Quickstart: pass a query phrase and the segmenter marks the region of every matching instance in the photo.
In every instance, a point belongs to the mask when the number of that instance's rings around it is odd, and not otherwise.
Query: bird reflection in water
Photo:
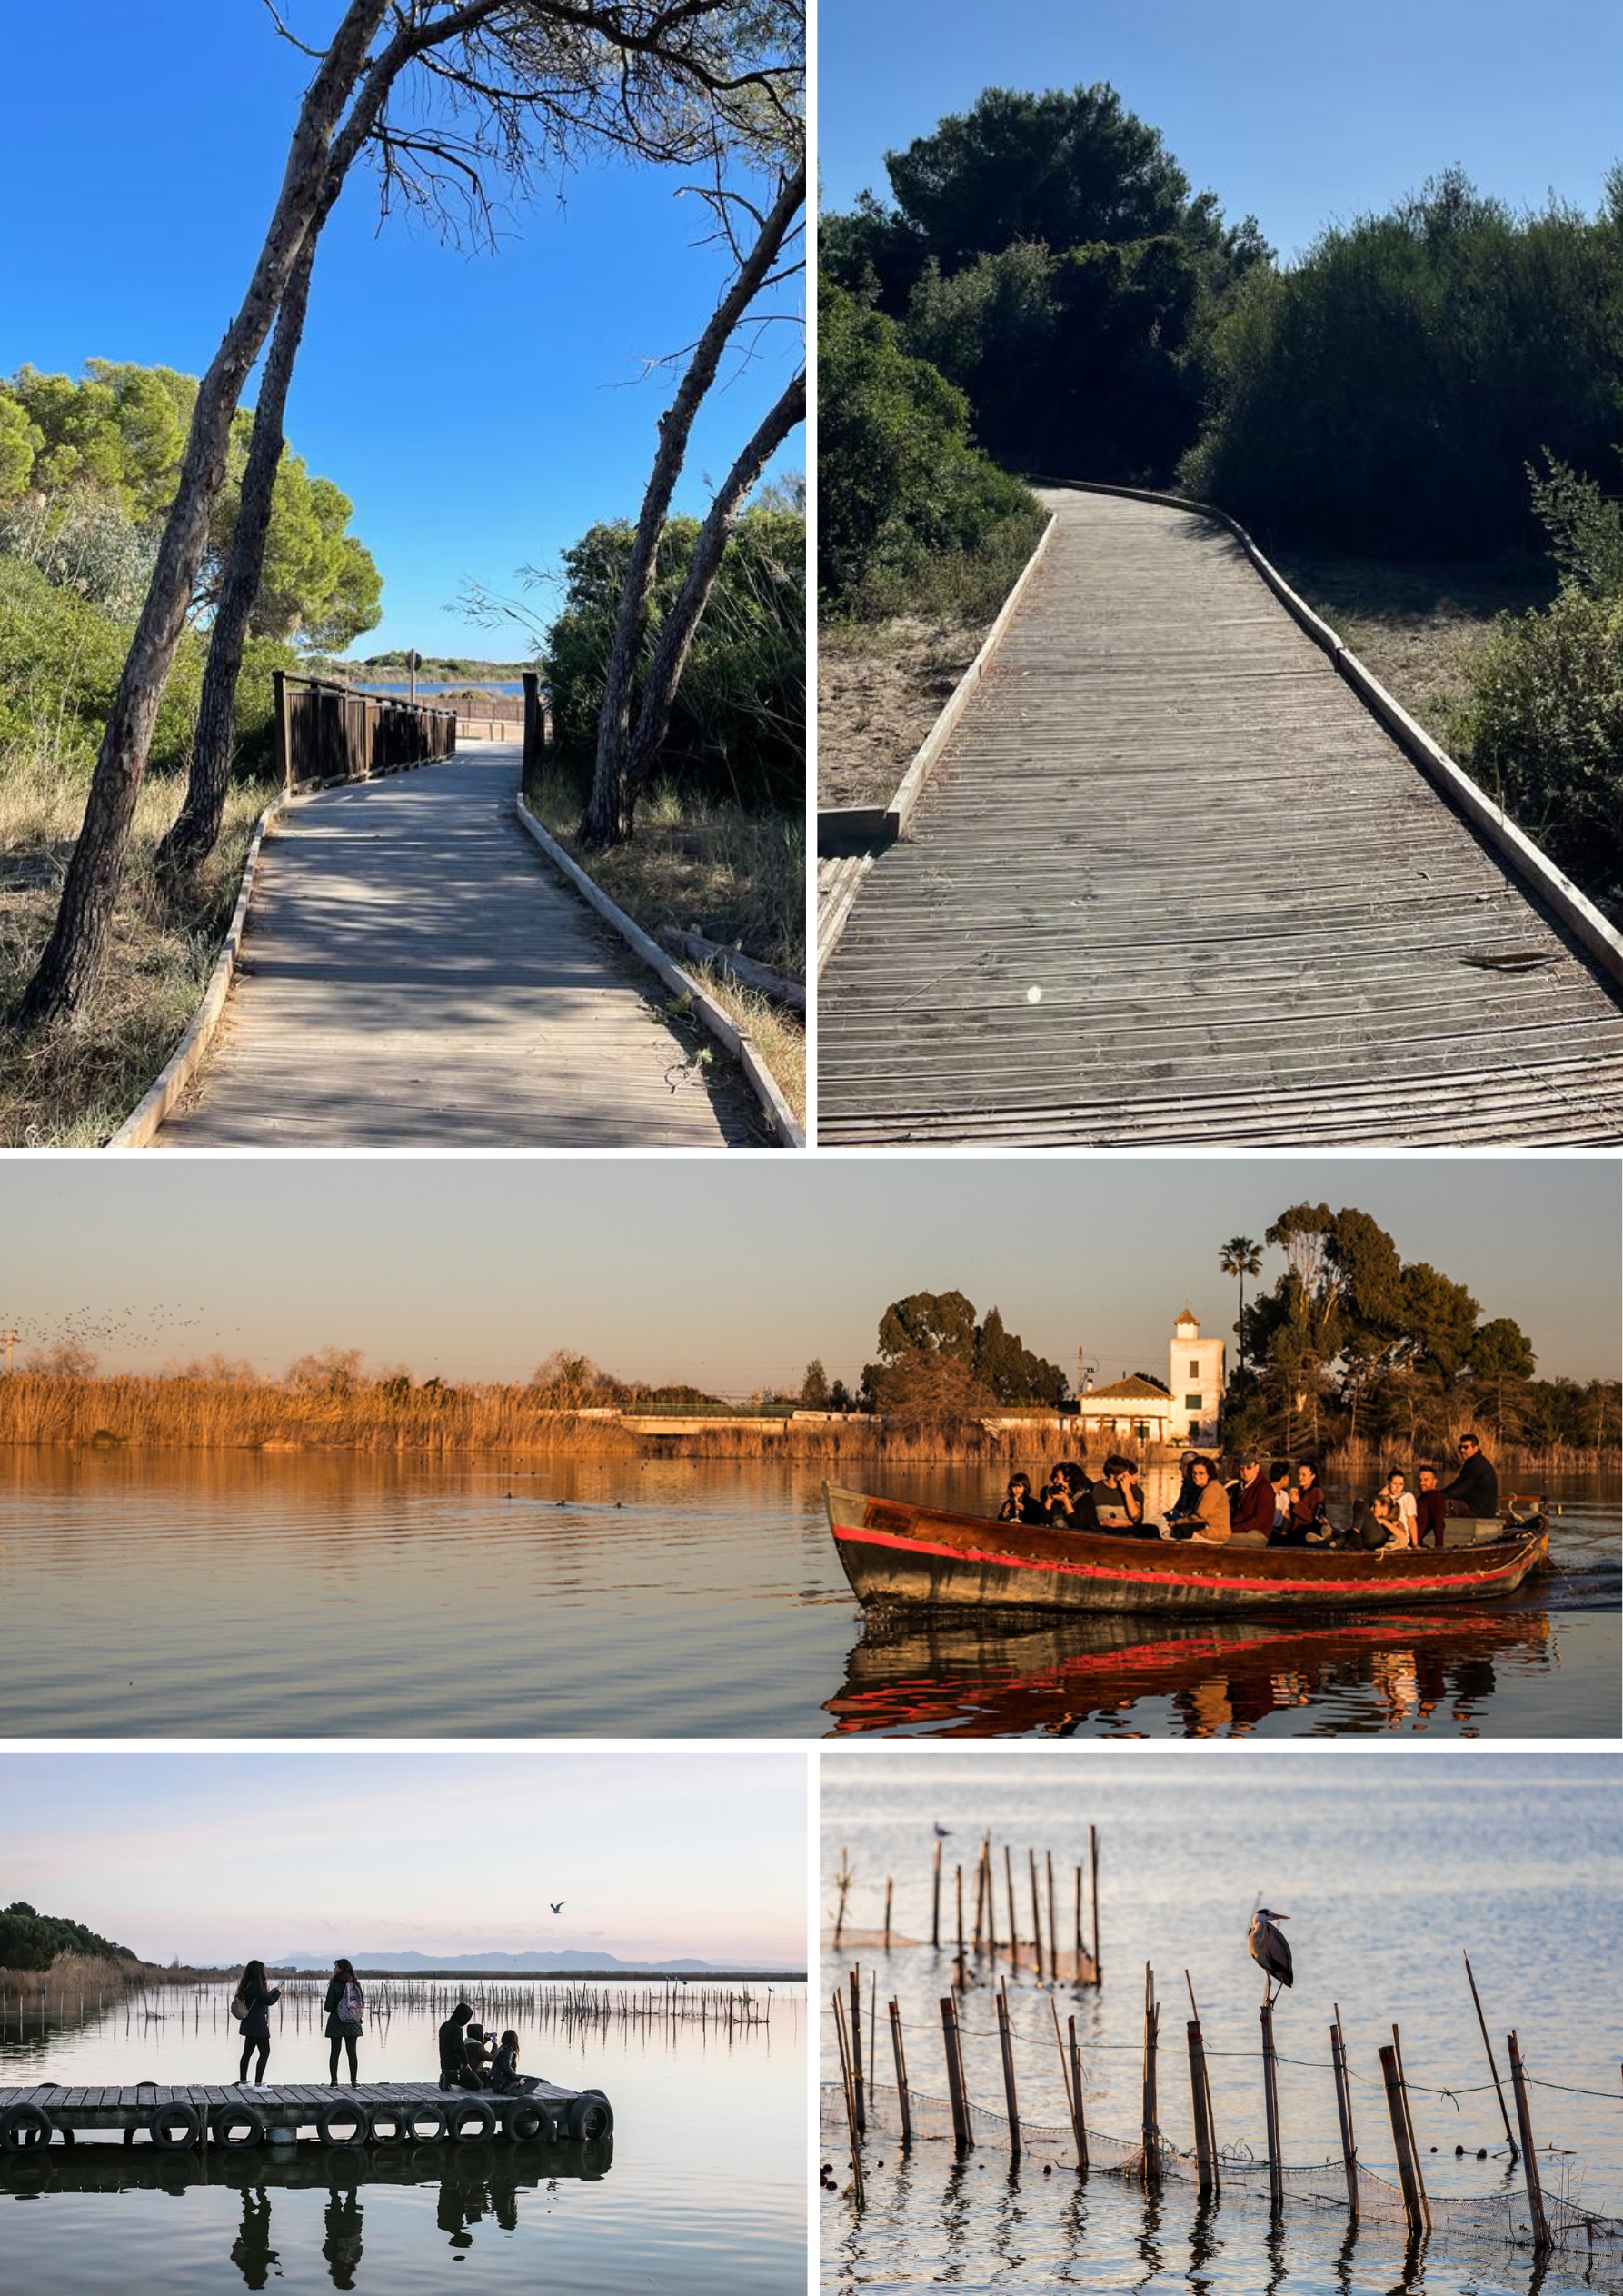
[[[1549,1661],[1550,1628],[1546,1612],[1521,1610],[1462,1616],[1458,1611],[1305,1626],[1294,1621],[1165,1622],[1116,1615],[1034,1626],[1026,1619],[871,1612],[846,1662],[846,1682],[825,1704],[837,1736],[903,1728],[970,1737],[1026,1732],[1063,1737],[1084,1730],[1134,1729],[1145,1701],[1165,1702],[1160,1725],[1189,1738],[1250,1735],[1273,1716],[1297,1710],[1304,1733],[1333,1729],[1359,1733],[1437,1729],[1474,1735],[1497,1687],[1496,1665],[1538,1666]]]

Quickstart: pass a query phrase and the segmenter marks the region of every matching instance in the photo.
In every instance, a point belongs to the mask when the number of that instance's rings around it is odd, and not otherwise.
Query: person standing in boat
[[[1439,1488],[1437,1470],[1429,1465],[1419,1468],[1418,1476],[1419,1487],[1416,1502],[1416,1544],[1423,1544],[1429,1535],[1437,1549],[1441,1550],[1446,1543],[1445,1522],[1448,1511],[1447,1498]]]
[[[249,2060],[257,2051],[256,2084],[264,2082],[271,2044],[268,2011],[281,1998],[281,1989],[270,1987],[264,1961],[255,1959],[245,1965],[232,2007],[240,2011],[238,2031],[244,2041],[237,2084],[247,2084]]]
[[[1468,1432],[1459,1439],[1459,1473],[1442,1489],[1449,1515],[1486,1519],[1497,1516],[1500,1508],[1497,1471],[1482,1451],[1477,1435]]]
[[[363,2028],[364,1997],[352,1962],[345,1957],[337,1958],[324,1995],[325,2032],[329,2041],[329,2085],[336,2085],[341,2049],[347,2053],[351,2086],[358,2084],[357,2043]]]
[[[1263,1474],[1261,1459],[1255,1451],[1247,1451],[1240,1455],[1237,1482],[1230,1495],[1230,1528],[1232,1535],[1257,1534],[1267,1540],[1271,1538],[1274,1526],[1275,1502],[1272,1482]]]
[[[1046,1524],[1049,1519],[1047,1510],[1032,1493],[1030,1479],[1024,1472],[1015,1472],[1009,1480],[1003,1502],[996,1520],[1036,1526]]]
[[[1188,1516],[1175,1516],[1170,1519],[1186,1527],[1185,1535],[1205,1543],[1226,1543],[1230,1536],[1230,1512],[1227,1490],[1216,1477],[1210,1462],[1197,1454],[1189,1474],[1195,1496],[1194,1506]]]

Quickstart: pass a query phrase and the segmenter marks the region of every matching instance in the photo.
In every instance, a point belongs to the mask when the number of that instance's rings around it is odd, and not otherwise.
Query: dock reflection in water
[[[1315,1628],[1292,1620],[1165,1622],[1107,1614],[1033,1630],[1029,1621],[980,1613],[963,1620],[875,1615],[849,1657],[844,1685],[827,1703],[838,1735],[910,1730],[964,1737],[1028,1732],[1059,1737],[1109,1727],[1196,1738],[1243,1735],[1268,1729],[1354,1735],[1404,1731],[1479,1735],[1508,1672],[1544,1670],[1552,1662],[1552,1624],[1545,1611],[1525,1609],[1469,1616],[1457,1610],[1429,1614],[1328,1618]]]

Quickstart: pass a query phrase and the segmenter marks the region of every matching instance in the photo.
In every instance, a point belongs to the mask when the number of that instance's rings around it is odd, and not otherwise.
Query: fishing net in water
[[[1431,2240],[1487,2250],[1535,2246],[1535,2232],[1525,2189],[1477,2198],[1428,2197]],[[1543,2202],[1550,2251],[1623,2287],[1623,2218],[1595,2213],[1546,2191]],[[1286,2204],[1349,2216],[1347,2171],[1339,2157],[1318,2163],[1284,2166],[1279,2171]],[[1405,2238],[1408,2227],[1402,2191],[1358,2163],[1354,2170],[1359,2226],[1381,2227]],[[1089,2125],[1085,2132],[1088,2169],[1144,2181],[1147,2155],[1141,2141],[1116,2137]],[[1270,2201],[1270,2168],[1250,2155],[1219,2150],[1216,2168],[1221,2199]],[[1028,2121],[1023,2115],[1019,2123],[1021,2153],[1040,2161],[1077,2165],[1077,2141],[1071,2128]],[[913,2141],[954,2141],[951,2104],[908,2087],[907,2101]],[[901,2141],[901,2092],[875,2083],[863,2087],[867,2138]],[[1007,2154],[1011,2131],[1007,2116],[971,2102],[967,2109],[974,2144]],[[837,2081],[821,2084],[821,2131],[825,2137],[843,2141],[847,2136],[843,2085]],[[1163,2144],[1155,2149],[1159,2179],[1198,2186],[1200,2171],[1196,2156]]]

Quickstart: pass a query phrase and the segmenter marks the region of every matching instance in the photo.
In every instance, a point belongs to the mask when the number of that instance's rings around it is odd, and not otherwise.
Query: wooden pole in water
[[[1028,1857],[1036,1973],[1041,1982],[1043,1972],[1043,1945],[1040,1902],[1034,1852],[1029,1849]]]
[[[1099,1885],[1099,1860],[1097,1829],[1090,1825],[1089,1830],[1091,1956],[1093,1966],[1093,1982],[1100,1982],[1102,1966],[1100,1936]]]
[[[1407,2222],[1411,2234],[1420,2234],[1425,2225],[1418,2180],[1418,2169],[1412,2152],[1395,2048],[1388,2044],[1378,2051],[1387,2098]]]
[[[1011,2162],[1018,2162],[1021,2152],[1021,2137],[1011,2042],[1004,1981],[1001,1980],[996,2006],[1009,2124]]]
[[[904,2146],[911,2146],[911,2111],[907,2078],[901,2020],[898,2001],[893,1997],[888,2006],[899,2097],[902,2142]]]
[[[1009,1916],[1009,1945],[1011,1959],[1016,1958],[1018,1950],[1018,1929],[1016,1916],[1015,1896],[1012,1881],[1011,1855],[1010,1848],[1006,1843],[1004,1853],[1007,1905]]]
[[[955,1866],[956,1907],[956,1932],[955,1982],[961,1990],[966,1982],[963,1895],[961,1865]]]
[[[891,1943],[892,1893],[892,1879],[887,1876],[885,1894],[884,1932],[883,1939],[884,1950],[888,1952]]]
[[[978,1852],[975,1872],[976,1887],[972,1944],[972,1950],[978,1960],[981,1953],[983,1932],[983,1906],[985,1878],[984,1852]]]
[[[832,1996],[846,2101],[850,2151],[853,2178],[853,2189],[858,2206],[863,2205],[865,2197],[857,2114],[841,1989],[837,1985]]]
[[[1489,2033],[1468,1954],[1464,1958],[1467,1975],[1482,2036],[1508,2142],[1514,2156],[1518,2149],[1512,2131]]]
[[[955,2151],[961,2155],[969,2149],[967,2114],[961,2071],[955,2044],[956,2014],[953,1998],[950,1995],[940,1999],[945,2060],[953,2126]]]
[[[1531,2123],[1524,2068],[1520,2058],[1518,2037],[1513,2030],[1506,2038],[1520,2135],[1528,2196],[1535,2239],[1535,2253],[1540,2253],[1550,2245]]]
[[[836,1951],[840,1950],[848,1896],[851,1878],[847,1850],[842,1849],[841,1866],[836,1877],[839,1897],[834,1931],[833,1943]]]
[[[1265,2002],[1260,2011],[1262,2038],[1267,2142],[1270,2203],[1276,2210],[1282,2206],[1283,2188],[1277,2088],[1277,2060],[1274,2042],[1270,2002]]]
[[[1075,1896],[1074,1908],[1074,1947],[1078,1980],[1081,1979],[1084,1964],[1083,1954],[1082,1910],[1082,1868],[1079,1864],[1074,1870]]]
[[[990,1833],[983,1842],[983,1860],[986,1891],[988,1942],[991,1953],[995,1956],[999,1948],[995,1905],[995,1882],[992,1865]]]
[[[851,2047],[852,2079],[858,2133],[865,2133],[865,2111],[861,2042],[861,2012],[859,1968],[852,1969],[849,1975],[851,2003]]]
[[[941,1856],[941,1846],[939,1837],[935,1842],[932,1881],[931,1946],[939,1950],[940,1942],[939,1930]]]
[[[1198,2019],[1191,2019],[1187,2025],[1194,2136],[1198,2167],[1198,2189],[1203,2196],[1215,2189],[1217,2181],[1202,2035]]]
[[[1423,2217],[1426,2228],[1429,2230],[1431,2221],[1428,2199],[1425,2189],[1419,2146],[1415,2135],[1408,2095],[1406,2076],[1403,2065],[1399,2031],[1395,2021],[1392,2027],[1394,2051],[1398,2070],[1399,2091]]]
[[[1160,2144],[1157,2091],[1157,2058],[1159,2008],[1153,1998],[1153,1972],[1149,1962],[1145,1966],[1144,2038],[1141,2123],[1145,2181],[1152,2183],[1160,2181],[1159,2155]]]
[[[1344,2042],[1338,2003],[1335,2006],[1335,2023],[1329,2029],[1349,2212],[1355,2222],[1359,2215],[1356,2147]]]
[[[1051,1851],[1045,1853],[1047,1885],[1050,1976],[1057,1979],[1060,1973],[1058,1965],[1059,1958],[1053,1861]]]
[[[1068,2035],[1071,2080],[1070,2084],[1074,2132],[1077,2143],[1079,2170],[1086,2171],[1089,2162],[1079,2049],[1075,2017],[1068,2018]]]

